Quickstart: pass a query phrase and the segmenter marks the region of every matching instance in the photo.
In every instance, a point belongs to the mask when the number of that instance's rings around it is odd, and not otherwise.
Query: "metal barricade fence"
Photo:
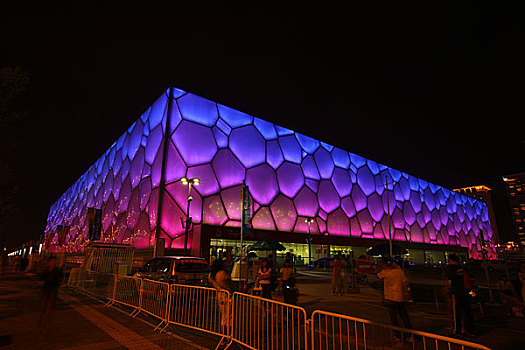
[[[310,329],[310,350],[375,349],[394,348],[398,349],[453,350],[459,349],[464,350],[472,349],[477,350],[491,350],[483,345],[430,333],[381,324],[366,320],[334,313],[316,310],[312,314]]]
[[[233,312],[232,339],[251,349],[308,349],[307,327],[308,323],[306,312],[303,308],[259,297],[235,292],[233,295]]]
[[[115,302],[129,307],[136,308],[132,314],[140,308],[140,300],[142,285],[142,279],[134,277],[125,276],[119,275],[115,275],[113,291],[113,294],[111,298],[111,304]]]
[[[230,302],[231,296],[229,292],[225,290],[219,291],[212,288],[184,285],[172,284],[170,288],[170,295],[168,313],[168,323],[184,326],[213,334],[228,337],[230,333],[232,321],[231,316],[231,307]]]
[[[114,274],[105,273],[101,273],[94,271],[86,271],[82,289],[86,292],[90,293],[94,295],[109,299],[113,296],[114,282]]]
[[[168,283],[151,280],[147,279],[143,279],[141,284],[139,304],[138,312],[143,311],[151,315],[160,319],[161,321],[155,329],[157,329],[162,323],[167,322],[168,308],[168,301],[170,286]]]

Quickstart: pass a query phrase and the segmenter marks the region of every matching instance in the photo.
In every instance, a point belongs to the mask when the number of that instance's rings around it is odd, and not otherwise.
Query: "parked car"
[[[169,283],[173,283],[195,285],[207,285],[209,269],[209,266],[206,259],[198,257],[174,256],[161,256],[150,260],[134,275],[137,277],[150,279]]]
[[[314,267],[319,268],[328,268],[330,267],[330,263],[336,259],[332,257],[324,257],[317,260],[313,262]]]

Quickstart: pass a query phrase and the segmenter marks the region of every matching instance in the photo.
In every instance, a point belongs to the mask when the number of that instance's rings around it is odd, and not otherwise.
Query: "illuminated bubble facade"
[[[88,240],[87,215],[88,207],[102,208],[102,241],[134,244],[138,249],[152,246],[158,225],[161,237],[166,239],[166,247],[183,248],[184,240],[180,217],[185,219],[187,202],[187,187],[180,182],[180,177],[199,178],[202,184],[193,188],[190,214],[196,224],[239,227],[241,215],[238,191],[245,180],[254,201],[253,229],[307,232],[306,218],[315,218],[311,232],[343,237],[379,239],[388,239],[388,217],[390,212],[394,240],[430,244],[459,245],[466,248],[479,244],[478,235],[481,229],[487,242],[492,242],[492,233],[486,204],[296,132],[174,88],[162,95],[51,208],[45,232],[54,233],[57,225],[70,225],[70,230],[64,242],[68,250],[81,250]],[[392,183],[387,195],[384,185],[386,179]]]

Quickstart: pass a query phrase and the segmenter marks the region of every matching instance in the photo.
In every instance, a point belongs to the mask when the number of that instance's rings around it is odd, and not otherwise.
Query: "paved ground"
[[[54,312],[49,323],[42,327],[38,327],[38,298],[39,286],[37,282],[27,277],[22,279],[11,274],[4,275],[0,280],[0,349],[147,349],[214,349],[219,341],[218,337],[195,331],[190,331],[180,327],[170,328],[169,334],[152,331],[158,321],[140,315],[133,319],[126,310],[114,308],[105,308],[102,303],[68,288],[61,288]]]

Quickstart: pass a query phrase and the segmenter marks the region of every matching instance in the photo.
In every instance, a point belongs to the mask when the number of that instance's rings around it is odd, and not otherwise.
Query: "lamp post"
[[[191,225],[192,220],[190,216],[190,205],[193,198],[191,197],[191,193],[192,185],[199,185],[200,183],[200,179],[196,178],[190,179],[183,177],[180,182],[184,185],[188,185],[188,190],[187,207],[186,216],[187,214],[186,221],[184,227],[185,231],[184,246],[184,250],[187,255],[188,253],[188,239],[189,229]]]
[[[309,248],[308,255],[308,265],[311,265],[311,225],[314,221],[314,219],[312,218],[307,218],[309,219],[305,219],[305,221],[308,225],[308,250]]]

